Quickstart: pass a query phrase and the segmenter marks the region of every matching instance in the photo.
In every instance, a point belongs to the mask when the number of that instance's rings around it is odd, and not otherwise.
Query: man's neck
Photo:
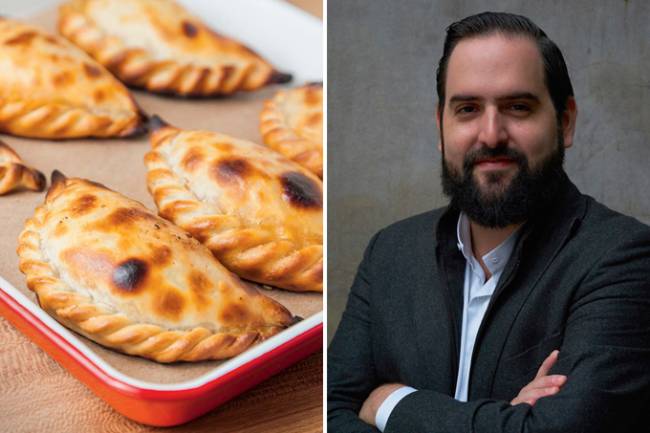
[[[490,228],[482,226],[470,220],[470,229],[473,255],[480,264],[486,276],[486,280],[490,278],[491,274],[486,266],[483,262],[482,257],[489,252],[498,246],[524,223],[510,225],[503,228]]]

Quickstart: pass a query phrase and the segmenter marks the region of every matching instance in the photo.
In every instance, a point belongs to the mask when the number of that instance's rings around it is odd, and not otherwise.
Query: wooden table
[[[114,411],[111,407],[85,387],[4,319],[0,316],[0,432],[23,433],[88,433],[111,432],[121,433],[140,432],[188,432],[251,433],[255,432],[274,433],[314,433],[323,431],[322,352],[316,353],[226,404],[185,425],[173,428],[154,428],[133,422]],[[322,19],[322,0],[289,0],[294,4]]]

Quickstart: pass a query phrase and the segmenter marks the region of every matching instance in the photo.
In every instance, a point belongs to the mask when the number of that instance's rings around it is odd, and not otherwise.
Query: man
[[[328,432],[338,432],[516,432],[650,432],[650,285],[650,228],[615,212],[579,192],[563,171],[564,150],[572,145],[577,109],[565,62],[558,47],[530,19],[510,14],[484,12],[450,25],[437,73],[439,148],[443,155],[442,182],[451,205],[391,225],[373,236],[361,263],[345,311],[328,353]]]

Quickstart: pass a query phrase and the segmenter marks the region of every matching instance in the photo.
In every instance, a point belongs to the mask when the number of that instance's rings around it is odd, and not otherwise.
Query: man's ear
[[[568,148],[572,146],[574,137],[575,127],[577,116],[577,105],[574,97],[570,96],[567,100],[566,107],[561,119],[563,139],[564,139],[564,147]]]
[[[441,137],[442,136],[441,131],[441,113],[439,105],[436,111],[436,116],[435,114],[437,128],[439,133],[438,136]],[[442,152],[442,141],[440,137],[437,145],[438,150]]]

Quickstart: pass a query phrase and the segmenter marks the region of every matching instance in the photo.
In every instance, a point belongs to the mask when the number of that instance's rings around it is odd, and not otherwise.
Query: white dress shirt
[[[458,247],[466,260],[463,295],[463,307],[461,337],[459,369],[457,379],[455,398],[460,401],[467,401],[471,359],[477,334],[491,297],[498,283],[505,266],[511,255],[517,238],[518,230],[514,232],[498,246],[483,256],[482,260],[492,276],[486,282],[486,276],[479,262],[473,255],[469,219],[465,213],[461,213],[458,221],[457,228]],[[391,393],[378,409],[375,420],[376,427],[383,432],[391,412],[401,399],[417,390],[411,387],[404,386]]]

